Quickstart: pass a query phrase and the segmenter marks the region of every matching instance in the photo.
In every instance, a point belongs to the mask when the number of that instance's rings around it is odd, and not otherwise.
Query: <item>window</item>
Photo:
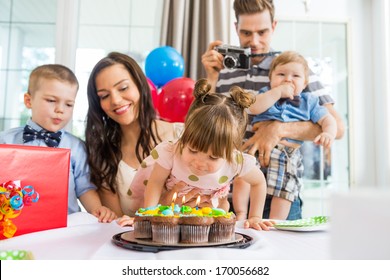
[[[32,69],[39,65],[47,63],[54,63],[55,59],[55,41],[57,0],[2,0],[0,4],[0,100],[2,100],[0,107],[0,131],[13,127],[24,125],[29,114],[23,103],[23,94],[27,91],[28,77]]]
[[[145,58],[150,51],[159,46],[160,30],[163,1],[155,0],[84,0],[80,1],[56,0],[0,0],[0,101],[0,130],[24,125],[30,113],[23,104],[23,95],[27,90],[29,73],[39,65],[50,63],[61,63],[74,70],[80,84],[80,89],[77,96],[74,110],[73,123],[68,127],[77,136],[84,138],[84,123],[86,114],[87,98],[86,91],[89,74],[95,64],[110,51],[117,51],[129,54],[143,67]],[[68,42],[72,40],[76,41],[74,45]]]
[[[103,0],[84,0],[80,1],[79,20],[79,27],[78,44],[76,54],[76,74],[80,83],[80,87],[75,106],[73,126],[73,133],[83,138],[84,132],[84,125],[87,103],[87,94],[86,92],[89,75],[94,65],[110,51],[116,51],[126,53],[136,60],[143,69],[146,57],[150,51],[159,46],[160,30],[162,11],[162,1],[154,0],[138,0],[134,1],[122,0],[109,1]]]

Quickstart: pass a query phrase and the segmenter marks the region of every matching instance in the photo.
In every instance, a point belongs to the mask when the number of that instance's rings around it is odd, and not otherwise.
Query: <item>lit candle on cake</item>
[[[202,216],[203,215],[202,210],[203,209],[199,209],[200,200],[200,196],[198,196],[196,201],[196,205],[194,209],[193,207],[192,210],[191,214],[199,216]]]
[[[177,197],[177,192],[176,192],[173,194],[171,206],[172,210],[173,212],[174,210],[175,201]]]
[[[200,200],[200,196],[198,195],[196,202],[196,210],[200,209],[199,208]]]
[[[180,212],[184,214],[186,213],[190,213],[192,212],[192,208],[190,206],[186,206],[185,204],[186,200],[185,201],[185,196],[183,196],[182,199],[182,204],[180,210]]]
[[[185,204],[185,196],[183,196],[182,199],[182,206],[186,205]]]

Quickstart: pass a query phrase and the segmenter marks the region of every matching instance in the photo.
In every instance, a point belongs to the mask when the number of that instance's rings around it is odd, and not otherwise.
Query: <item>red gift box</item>
[[[16,225],[17,229],[14,236],[50,229],[58,228],[67,226],[68,190],[70,155],[69,149],[16,145],[0,144],[0,183],[19,180],[22,187],[31,185],[39,195],[39,200],[31,205],[23,207],[19,216],[18,216],[11,221]],[[6,239],[5,235],[1,234],[0,239]]]

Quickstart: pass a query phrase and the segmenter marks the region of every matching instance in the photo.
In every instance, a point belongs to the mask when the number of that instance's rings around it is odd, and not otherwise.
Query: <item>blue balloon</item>
[[[176,78],[183,77],[184,71],[184,59],[178,51],[172,47],[168,46],[162,46],[164,47],[159,47],[150,52],[145,61],[145,69],[146,75],[156,86],[160,87],[164,85],[171,80]]]

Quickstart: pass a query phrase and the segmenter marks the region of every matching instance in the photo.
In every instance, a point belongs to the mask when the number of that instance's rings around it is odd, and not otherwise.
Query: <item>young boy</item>
[[[85,146],[81,140],[64,130],[72,116],[75,100],[79,85],[76,77],[72,71],[64,66],[56,64],[50,64],[37,67],[32,72],[29,79],[28,92],[24,94],[24,102],[26,107],[31,110],[31,117],[27,122],[25,127],[13,128],[0,133],[0,143],[7,144],[21,144],[35,146],[45,146],[71,149],[68,200],[68,214],[81,211],[76,199],[79,199],[85,209],[98,218],[99,222],[110,222],[116,218],[115,213],[102,205],[95,186],[90,181]]]
[[[321,126],[322,132],[314,139],[314,143],[329,148],[336,137],[337,127],[336,121],[324,106],[319,105],[319,97],[304,91],[308,83],[309,69],[307,62],[300,54],[288,50],[275,58],[272,62],[269,73],[270,87],[262,88],[256,97],[256,101],[249,109],[251,114],[257,114],[253,119],[252,124],[262,121],[275,120],[282,122],[311,121]],[[291,204],[298,196],[301,186],[301,172],[299,164],[301,155],[298,149],[304,141],[284,138],[271,151],[270,163],[267,170],[267,194],[272,196],[269,219],[286,219],[289,213]],[[246,218],[247,207],[236,208],[236,206],[247,205],[248,189],[240,180],[235,180],[233,190],[233,199],[234,209],[239,220]]]

